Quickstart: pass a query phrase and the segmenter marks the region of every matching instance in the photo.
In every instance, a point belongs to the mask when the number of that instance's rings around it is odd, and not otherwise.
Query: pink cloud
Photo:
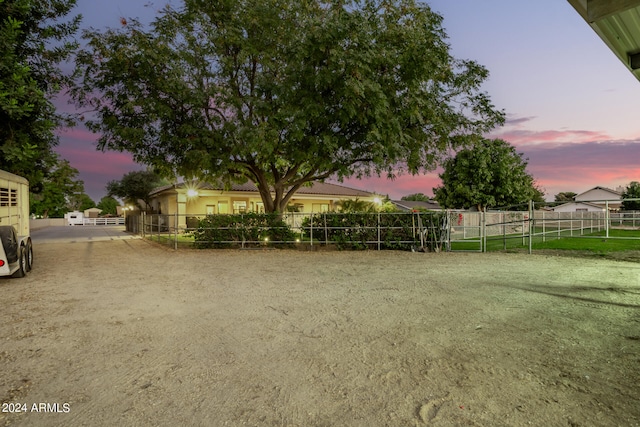
[[[433,188],[442,184],[436,172],[432,172],[424,175],[402,175],[393,180],[389,180],[384,177],[376,177],[366,178],[361,180],[354,178],[345,179],[342,185],[389,196],[392,200],[398,200],[402,197],[410,194],[421,193],[433,197]]]
[[[551,130],[538,131],[515,129],[497,133],[492,133],[489,137],[503,139],[518,147],[532,145],[551,143],[573,143],[597,141],[610,139],[610,135],[600,132],[580,130],[567,130],[563,131]]]
[[[615,189],[619,186],[625,186],[632,181],[640,181],[640,167],[637,162],[640,157],[640,140],[634,141],[621,141],[538,144],[519,147],[524,157],[528,159],[528,171],[545,191],[547,200],[553,200],[555,194],[564,191],[572,191],[580,193],[596,186],[603,186]],[[352,178],[344,181],[344,185],[388,195],[393,199],[399,199],[405,195],[421,192],[432,197],[434,187],[441,185],[437,171],[428,174],[415,176],[403,175],[393,181],[377,177],[360,180]]]

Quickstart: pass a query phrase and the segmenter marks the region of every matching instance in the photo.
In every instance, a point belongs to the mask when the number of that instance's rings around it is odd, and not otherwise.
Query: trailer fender
[[[18,269],[13,273],[12,277],[19,278],[24,277],[27,272],[27,253],[25,245],[21,244],[18,250]]]
[[[0,239],[2,243],[3,248],[7,258],[7,263],[15,263],[18,259],[19,246],[20,244],[17,237],[15,229],[13,226],[0,226]]]

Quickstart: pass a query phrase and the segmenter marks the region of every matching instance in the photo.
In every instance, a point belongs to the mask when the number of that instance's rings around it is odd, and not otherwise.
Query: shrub
[[[199,221],[196,228],[192,233],[197,248],[216,248],[240,246],[258,246],[268,244],[272,242],[284,242],[289,244],[295,242],[295,235],[286,223],[284,223],[280,215],[273,213],[267,214],[249,213],[241,214],[219,215],[209,215]]]
[[[304,236],[310,238],[312,230],[314,240],[324,240],[334,242],[338,249],[349,250],[376,249],[380,240],[380,249],[390,249],[409,250],[420,245],[419,225],[421,221],[423,233],[426,231],[426,249],[432,250],[441,249],[441,238],[443,230],[444,213],[421,213],[384,214],[366,213],[324,213],[305,218],[302,224]],[[377,238],[380,229],[380,239]]]

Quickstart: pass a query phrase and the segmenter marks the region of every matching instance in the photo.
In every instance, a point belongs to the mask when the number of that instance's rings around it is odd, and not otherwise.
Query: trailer
[[[0,247],[0,276],[24,277],[32,268],[33,264],[33,250],[29,226],[29,184],[25,178],[0,170],[0,239],[2,243]]]

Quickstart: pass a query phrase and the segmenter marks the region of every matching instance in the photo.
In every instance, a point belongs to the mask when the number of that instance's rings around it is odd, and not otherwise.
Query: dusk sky
[[[489,69],[491,75],[483,88],[490,96],[495,106],[507,112],[507,123],[487,137],[504,139],[514,145],[529,161],[528,170],[545,192],[547,201],[561,191],[582,192],[596,186],[615,188],[640,179],[640,122],[635,104],[640,97],[640,84],[566,0],[515,1],[511,0],[429,0],[428,4],[443,16],[453,54],[456,58],[475,60]],[[121,179],[125,173],[145,168],[134,163],[128,153],[96,151],[95,143],[97,136],[81,128],[63,130],[60,134],[61,142],[57,151],[79,171],[87,192],[97,203],[106,193],[105,186],[108,181]],[[120,17],[136,17],[148,22],[168,1],[124,0],[78,0],[77,12],[84,16],[82,27],[106,28],[120,26]],[[441,183],[436,172],[418,176],[404,175],[393,181],[382,178],[345,181],[343,185],[388,195],[394,200],[408,194],[420,192],[432,196],[432,188]],[[70,112],[73,106],[59,105]]]

